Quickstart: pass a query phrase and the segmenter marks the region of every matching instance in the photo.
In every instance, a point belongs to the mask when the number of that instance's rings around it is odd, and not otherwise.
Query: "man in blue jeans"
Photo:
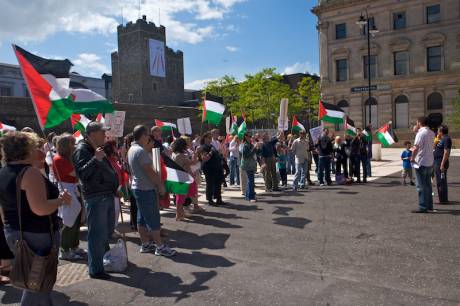
[[[106,157],[102,147],[105,141],[105,132],[110,128],[104,127],[101,123],[95,122],[90,122],[86,128],[86,135],[85,139],[79,142],[72,157],[77,177],[81,183],[83,199],[87,209],[88,239],[88,258],[89,274],[91,278],[100,279],[107,279],[111,277],[105,273],[103,265],[103,257],[105,253],[109,248],[109,238],[114,229],[115,223],[114,198],[119,184],[116,172],[113,169]]]
[[[331,171],[331,158],[333,154],[333,150],[332,141],[329,135],[329,131],[326,127],[323,131],[322,135],[319,139],[317,149],[318,147],[319,162],[318,181],[319,179],[320,186],[324,186],[324,178],[326,181],[327,185],[331,185],[332,183],[330,175]]]
[[[435,135],[433,131],[428,126],[428,117],[419,117],[417,120],[417,126],[418,130],[412,150],[411,162],[413,163],[416,174],[416,183],[419,201],[419,209],[411,211],[414,213],[426,213],[433,210],[433,203],[431,179],[433,172],[434,155],[433,154],[433,147]]]
[[[229,160],[230,166],[229,164],[230,172],[230,186],[234,185],[236,181],[236,185],[240,185],[239,164],[240,159],[239,148],[240,145],[239,140],[237,135],[235,135],[232,140],[229,144]]]

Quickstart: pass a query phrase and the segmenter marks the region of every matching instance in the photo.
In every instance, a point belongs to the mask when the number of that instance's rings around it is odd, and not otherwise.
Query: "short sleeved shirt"
[[[298,138],[292,142],[292,150],[295,156],[295,162],[298,163],[302,163],[306,161],[304,160],[308,160],[308,151],[310,146],[309,143],[308,138],[303,140],[299,138]]]
[[[131,189],[142,190],[147,191],[155,189],[155,186],[148,176],[144,168],[147,165],[153,165],[152,160],[148,153],[144,149],[143,147],[136,143],[133,143],[128,152],[128,161],[131,172],[132,182]]]
[[[412,156],[412,151],[408,150],[404,150],[401,155],[401,157],[403,160],[403,169],[410,169],[411,167],[410,157]]]
[[[77,179],[76,176],[69,175],[75,171],[73,164],[68,160],[58,154],[53,156],[53,171],[56,175],[56,179],[61,182],[68,183],[77,183]]]
[[[417,154],[415,157],[415,161],[418,165],[426,167],[432,167],[434,162],[433,147],[434,140],[435,136],[434,132],[427,127],[423,127],[419,129],[419,130],[415,138],[414,144],[418,147]]]
[[[452,140],[448,135],[444,135],[436,145],[435,147],[434,154],[434,159],[437,160],[442,160],[444,153],[445,150],[450,150],[452,147]]]

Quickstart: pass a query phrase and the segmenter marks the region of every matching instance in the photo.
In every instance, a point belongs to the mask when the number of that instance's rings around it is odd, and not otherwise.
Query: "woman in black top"
[[[34,133],[12,132],[4,136],[0,141],[1,150],[4,166],[0,171],[0,203],[3,212],[4,230],[7,242],[13,252],[15,251],[15,245],[20,236],[19,216],[22,219],[22,225],[23,237],[32,251],[38,255],[43,256],[48,255],[52,246],[52,241],[50,231],[53,227],[55,245],[59,242],[57,208],[62,205],[69,205],[71,201],[71,195],[65,192],[60,195],[58,190],[34,165],[42,164],[43,160],[37,161],[38,157],[44,158],[44,154],[40,149],[40,139]],[[23,290],[21,305],[51,305],[50,293],[40,293]],[[16,200],[16,178],[22,171],[24,174],[20,184],[21,196],[21,217],[18,212],[18,204]]]
[[[212,137],[210,133],[205,133],[201,139],[201,145],[198,149],[198,154],[199,158],[202,163],[202,169],[205,175],[206,181],[206,198],[209,204],[214,206],[217,205],[223,205],[221,193],[221,186],[224,180],[223,162],[223,158],[221,154],[211,145]],[[216,198],[216,202],[212,201]]]
[[[349,177],[348,176],[348,172],[347,161],[348,159],[346,147],[346,143],[342,141],[341,137],[336,135],[335,140],[333,147],[334,157],[336,164],[336,174],[343,174],[345,178]],[[343,173],[342,172],[343,169]]]

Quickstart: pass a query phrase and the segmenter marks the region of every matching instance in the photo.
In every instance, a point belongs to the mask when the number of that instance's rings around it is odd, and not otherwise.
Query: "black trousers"
[[[135,197],[131,194],[130,197],[130,224],[132,229],[137,231],[137,205]]]
[[[287,185],[287,169],[285,168],[283,169],[279,169],[279,172],[281,179],[282,184],[285,186]]]
[[[208,202],[213,200],[214,199],[220,201],[222,200],[221,193],[221,189],[224,178],[224,175],[222,169],[219,171],[208,171],[204,172],[206,181],[206,198]]]
[[[347,159],[338,159],[336,162],[336,174],[342,174],[342,170],[343,170],[343,174],[345,177],[346,179],[348,176],[348,170]]]
[[[6,260],[8,259],[12,259],[15,257],[14,256],[9,247],[6,241],[6,240],[3,228],[3,224],[1,218],[0,219],[0,259]]]
[[[434,163],[434,171],[436,178],[437,190],[440,204],[441,203],[447,203],[448,201],[448,193],[447,174],[447,169],[449,166],[449,162],[447,161],[445,165],[446,169],[446,170],[442,171],[441,170],[441,161],[443,160],[435,160]]]

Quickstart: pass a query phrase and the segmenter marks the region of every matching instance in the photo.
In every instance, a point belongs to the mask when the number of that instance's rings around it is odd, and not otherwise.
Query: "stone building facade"
[[[429,116],[434,124],[439,124],[451,110],[451,101],[457,97],[460,81],[460,0],[322,0],[311,10],[318,18],[317,28],[319,33],[321,90],[323,101],[341,106],[355,122],[359,126],[368,125],[368,105],[371,104],[371,113],[372,125],[374,129],[389,121],[393,121],[393,127],[405,133],[415,122],[417,117],[424,115]],[[368,48],[366,26],[362,28],[356,23],[364,9],[367,10],[370,21],[380,31],[371,38],[371,65],[372,99],[368,99],[367,60]]]
[[[112,67],[113,99],[122,103],[162,105],[181,105],[184,100],[184,80],[183,57],[182,51],[175,51],[166,46],[166,30],[164,26],[157,27],[153,22],[147,22],[145,15],[142,19],[138,19],[135,23],[129,22],[125,25],[119,25],[117,29],[118,39],[118,51],[111,53]],[[153,76],[150,74],[149,39],[153,39],[165,43],[165,63],[166,77],[161,77]]]

